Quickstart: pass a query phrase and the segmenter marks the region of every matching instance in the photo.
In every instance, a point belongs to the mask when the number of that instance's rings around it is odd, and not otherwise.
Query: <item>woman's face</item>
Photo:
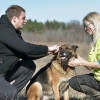
[[[92,22],[86,22],[88,23],[84,24],[84,28],[86,32],[90,35],[93,35],[95,28]]]

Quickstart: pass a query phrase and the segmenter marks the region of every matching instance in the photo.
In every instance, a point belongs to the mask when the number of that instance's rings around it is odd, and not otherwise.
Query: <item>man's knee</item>
[[[31,60],[27,60],[26,63],[27,67],[32,70],[35,71],[36,69],[36,64]]]
[[[6,92],[4,93],[0,93],[0,98],[3,100],[14,100],[17,96],[17,92],[15,88],[11,88],[10,90],[6,90]]]
[[[9,91],[8,95],[10,96],[8,97],[12,97],[14,100],[17,96],[17,92],[16,89],[11,90],[13,91]]]
[[[0,97],[1,99],[0,100],[12,100],[17,97],[17,93],[18,93],[15,87],[13,86],[2,77],[0,77]]]

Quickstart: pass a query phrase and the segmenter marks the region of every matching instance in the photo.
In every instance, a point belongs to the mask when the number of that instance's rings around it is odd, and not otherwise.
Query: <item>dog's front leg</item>
[[[68,88],[65,92],[64,90],[64,100],[69,100],[69,90]]]
[[[52,81],[53,93],[54,91],[55,100],[60,100],[59,90],[58,85],[57,83],[59,82],[56,83],[55,80],[53,83]]]

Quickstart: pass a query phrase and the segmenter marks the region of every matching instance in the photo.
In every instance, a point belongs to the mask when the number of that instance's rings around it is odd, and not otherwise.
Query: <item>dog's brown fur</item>
[[[37,72],[37,73],[32,79],[27,87],[26,96],[28,100],[50,100],[54,99],[56,100],[60,100],[62,96],[64,99],[65,100],[69,100],[68,89],[69,89],[68,82],[68,81],[74,74],[73,69],[75,69],[68,66],[68,61],[73,59],[77,57],[76,51],[78,47],[79,46],[67,44],[61,46],[59,51],[54,57],[51,61],[50,63],[49,63],[44,67]]]

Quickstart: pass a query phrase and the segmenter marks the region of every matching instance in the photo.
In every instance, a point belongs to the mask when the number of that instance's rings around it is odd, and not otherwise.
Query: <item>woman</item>
[[[91,96],[96,96],[100,95],[100,14],[96,12],[92,12],[90,13],[86,16],[84,17],[83,21],[84,29],[87,35],[88,33],[92,39],[91,43],[92,47],[89,53],[88,57],[88,61],[86,61],[86,60],[82,58],[78,55],[78,58],[73,61],[71,61],[67,64],[72,67],[83,66],[90,68],[93,68],[93,73],[83,75],[79,75],[75,76],[70,79],[69,84],[74,90],[84,93]]]

